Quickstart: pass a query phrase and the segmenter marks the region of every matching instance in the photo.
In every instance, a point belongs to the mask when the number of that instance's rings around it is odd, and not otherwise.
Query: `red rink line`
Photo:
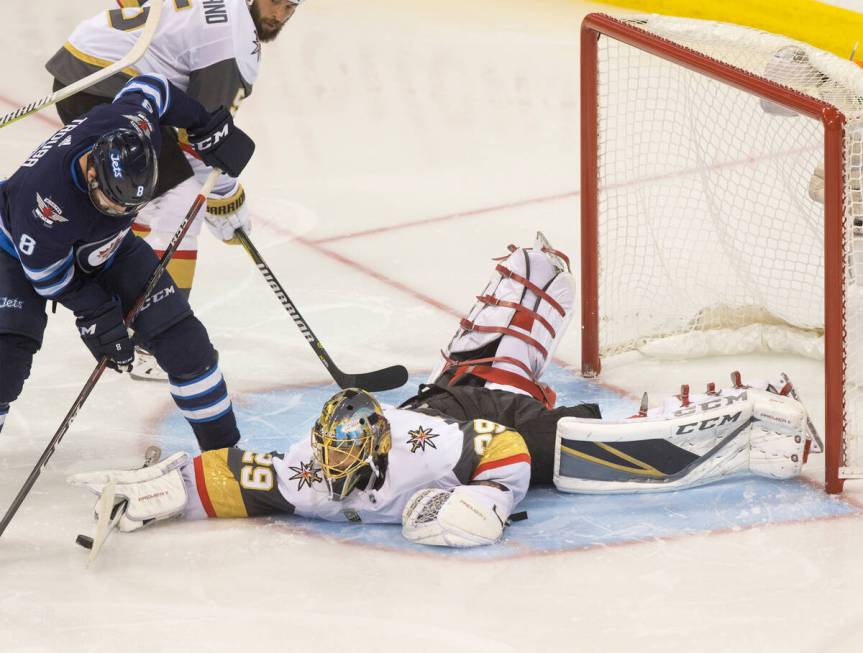
[[[63,126],[62,122],[55,116],[49,115],[44,113],[44,109],[42,109],[25,117],[23,120],[32,117],[37,119],[41,122],[50,126],[56,130]],[[25,105],[14,100],[4,95],[0,94],[0,102],[8,105],[14,109],[15,109]]]
[[[558,194],[515,201],[487,207],[416,220],[312,240],[306,240],[305,244],[315,243],[320,244],[384,233],[480,215],[537,204],[577,198],[581,196],[581,191],[577,190]],[[705,170],[713,171],[756,164],[778,158],[808,152],[811,148],[798,148],[782,152],[717,163],[711,165],[673,171],[659,175],[648,176],[617,184],[609,184],[600,189],[604,191],[630,187],[696,175]]]
[[[427,225],[461,218],[474,216],[536,204],[574,198],[580,196],[580,191],[573,191],[544,197],[532,198],[466,211],[449,214],[402,223],[364,230],[308,241],[320,244],[382,233],[386,233],[402,229]]]
[[[299,243],[316,251],[321,254],[356,270],[438,309],[459,319],[463,316],[461,312],[382,273],[359,263],[347,257],[321,246],[320,241],[314,241],[292,233],[284,228],[272,223],[268,223],[271,228],[287,236],[291,236]]]

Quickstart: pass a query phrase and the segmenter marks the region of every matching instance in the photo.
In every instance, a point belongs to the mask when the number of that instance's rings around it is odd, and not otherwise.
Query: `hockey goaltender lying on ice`
[[[244,517],[281,513],[339,521],[401,524],[405,538],[426,545],[465,547],[496,543],[530,485],[553,484],[564,493],[652,492],[692,487],[744,472],[783,480],[799,474],[811,437],[804,406],[789,395],[790,385],[743,385],[717,390],[711,385],[705,395],[677,395],[649,412],[644,401],[633,417],[620,421],[603,421],[595,403],[553,409],[554,393],[539,380],[565,331],[573,306],[573,281],[566,258],[539,234],[532,248],[511,248],[508,256],[497,264],[491,280],[447,347],[442,364],[414,396],[398,407],[382,406],[370,393],[354,389],[342,390],[326,402],[308,438],[283,453],[260,454],[231,447],[194,456],[178,452],[156,464],[136,470],[82,473],[68,480],[99,495],[112,490],[128,507],[117,521],[120,531],[134,531],[152,522],[169,518]]]

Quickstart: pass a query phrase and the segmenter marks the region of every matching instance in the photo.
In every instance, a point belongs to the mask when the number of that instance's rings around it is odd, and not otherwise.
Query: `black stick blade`
[[[356,387],[371,392],[385,391],[401,387],[408,381],[408,371],[404,366],[396,365],[376,371],[352,375],[344,374],[333,375],[338,384],[342,388]]]

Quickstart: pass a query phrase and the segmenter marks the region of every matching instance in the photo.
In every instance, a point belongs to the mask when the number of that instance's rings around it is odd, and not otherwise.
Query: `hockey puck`
[[[91,550],[93,546],[93,538],[83,534],[79,534],[76,538],[76,544],[86,549]]]

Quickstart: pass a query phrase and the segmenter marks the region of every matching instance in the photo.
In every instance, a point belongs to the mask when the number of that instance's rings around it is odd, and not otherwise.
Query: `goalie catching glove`
[[[473,485],[457,487],[451,490],[429,488],[418,491],[409,500],[403,512],[403,534],[406,539],[416,543],[435,546],[470,547],[495,543],[500,539],[508,514],[501,515],[494,494],[502,491],[488,486]]]
[[[246,198],[243,186],[235,179],[233,185],[228,187],[224,192],[215,191],[208,197],[205,218],[208,227],[216,237],[228,244],[239,244],[239,240],[235,236],[235,230],[241,229],[248,234],[251,230],[251,221],[246,204]]]
[[[181,469],[190,461],[187,453],[176,453],[157,464],[133,470],[112,470],[77,474],[69,477],[66,481],[72,485],[86,488],[100,497],[106,486],[113,481],[115,485],[115,497],[128,501],[125,513],[118,522],[119,530],[125,532],[134,531],[154,521],[168,519],[182,514],[187,502],[187,495]],[[100,501],[96,502],[96,517],[98,520],[100,509]]]

